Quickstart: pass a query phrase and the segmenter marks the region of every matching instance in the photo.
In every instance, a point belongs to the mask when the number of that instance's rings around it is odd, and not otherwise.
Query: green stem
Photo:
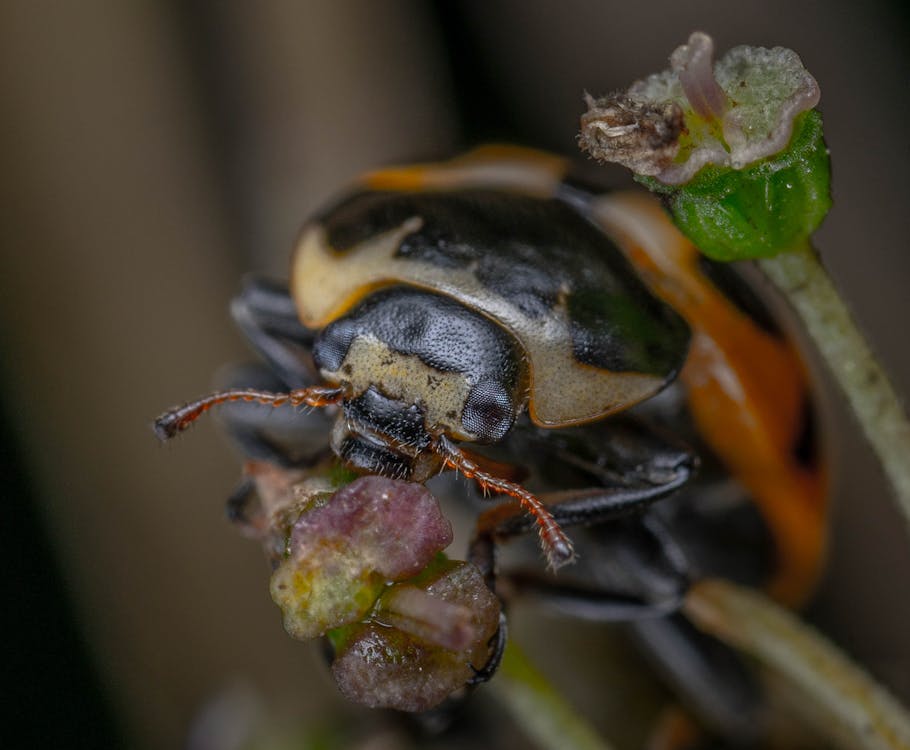
[[[884,471],[894,490],[898,505],[906,520],[910,525],[910,423],[894,388],[857,327],[849,311],[837,292],[809,242],[804,246],[758,262],[763,271],[789,299],[843,391],[867,438],[881,462]]]
[[[695,585],[687,595],[683,610],[696,626],[751,656],[782,679],[799,697],[788,704],[798,708],[801,716],[835,747],[841,750],[910,750],[910,716],[896,699],[829,641],[794,615],[757,592],[721,580],[706,580]]]
[[[610,750],[610,745],[600,738],[588,722],[575,711],[536,668],[528,660],[522,651],[510,640],[506,648],[499,671],[489,687],[509,709],[520,727],[544,750]]]

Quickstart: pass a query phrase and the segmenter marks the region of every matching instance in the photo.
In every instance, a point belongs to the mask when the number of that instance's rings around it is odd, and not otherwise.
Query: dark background
[[[236,460],[207,422],[175,446],[158,447],[147,426],[160,409],[206,390],[218,366],[246,355],[225,311],[244,271],[284,273],[295,234],[306,214],[361,171],[384,163],[442,156],[486,139],[507,140],[573,154],[582,90],[603,93],[665,66],[667,55],[697,27],[713,34],[719,52],[739,43],[793,47],[819,81],[835,180],[835,208],[816,238],[827,263],[903,392],[909,394],[907,205],[908,19],[902,3],[765,0],[627,3],[570,1],[354,2],[10,2],[0,3],[0,166],[2,173],[0,280],[0,463],[4,508],[0,532],[5,600],[2,745],[178,747],[206,705],[241,723],[246,714],[323,720],[343,710],[319,664],[318,653],[283,636],[260,552],[221,520],[221,503],[237,476]],[[906,701],[910,698],[910,542],[871,458],[833,395],[829,420],[835,482],[832,559],[811,617]],[[554,676],[585,709],[600,705],[598,692],[580,690],[557,671]],[[548,669],[566,661],[556,653],[539,659]]]

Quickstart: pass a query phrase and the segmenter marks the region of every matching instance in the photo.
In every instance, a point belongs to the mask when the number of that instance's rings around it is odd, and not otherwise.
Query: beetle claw
[[[577,560],[573,545],[564,534],[562,538],[550,543],[546,547],[546,553],[549,569],[554,572],[565,565],[572,564]]]

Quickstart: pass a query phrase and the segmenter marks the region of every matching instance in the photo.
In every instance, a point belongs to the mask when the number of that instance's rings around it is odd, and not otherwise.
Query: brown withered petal
[[[580,147],[595,159],[618,163],[631,169],[636,173],[651,176],[659,174],[671,164],[679,149],[679,138],[684,129],[683,112],[679,105],[671,101],[652,103],[634,99],[621,92],[595,100],[589,95],[584,96],[589,110],[581,116]]]

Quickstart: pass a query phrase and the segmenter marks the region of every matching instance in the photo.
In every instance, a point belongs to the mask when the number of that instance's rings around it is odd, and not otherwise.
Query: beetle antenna
[[[574,562],[575,558],[574,548],[570,540],[543,502],[521,485],[485,472],[471,458],[444,435],[440,435],[433,443],[433,448],[437,454],[441,456],[446,467],[459,471],[466,477],[475,481],[485,493],[504,494],[517,499],[523,508],[532,515],[537,524],[541,546],[547,558],[549,567],[554,571],[564,565]]]
[[[220,404],[239,401],[252,402],[278,407],[283,405],[321,407],[339,403],[343,397],[342,388],[326,386],[311,386],[306,388],[297,389],[284,393],[277,393],[255,389],[234,389],[219,391],[164,412],[155,421],[153,427],[155,434],[162,442],[172,438],[189,427],[194,421],[211,408]]]

